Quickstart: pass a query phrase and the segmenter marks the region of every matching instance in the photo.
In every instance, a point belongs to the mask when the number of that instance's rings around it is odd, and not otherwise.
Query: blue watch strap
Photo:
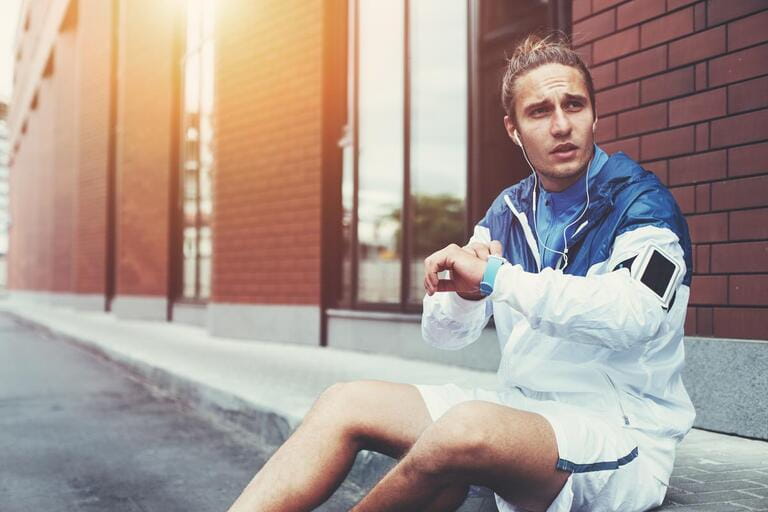
[[[480,283],[480,291],[481,295],[486,296],[490,295],[493,291],[496,277],[499,268],[504,264],[506,260],[500,256],[490,255],[487,261],[487,265]]]

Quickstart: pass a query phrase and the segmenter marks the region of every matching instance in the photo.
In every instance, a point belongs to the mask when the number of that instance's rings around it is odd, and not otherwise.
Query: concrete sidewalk
[[[454,382],[461,385],[493,387],[496,374],[381,355],[359,353],[335,349],[213,337],[200,328],[178,324],[118,319],[107,313],[77,311],[67,308],[8,299],[0,302],[0,308],[26,321],[41,325],[111,359],[146,381],[205,412],[245,429],[267,446],[277,446],[290,434],[322,390],[336,382],[360,379],[376,379],[409,383],[435,383]],[[687,511],[725,511],[768,510],[768,443],[694,430],[681,445],[664,510]],[[362,491],[370,487],[391,465],[392,459],[366,452],[359,457],[350,476]],[[488,494],[481,491],[462,507],[461,511],[496,510]]]

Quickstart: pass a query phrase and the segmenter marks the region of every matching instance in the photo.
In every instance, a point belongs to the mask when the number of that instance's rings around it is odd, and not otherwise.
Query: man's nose
[[[570,120],[564,111],[559,107],[554,110],[553,118],[552,116],[551,130],[552,136],[559,137],[569,134],[572,128]]]

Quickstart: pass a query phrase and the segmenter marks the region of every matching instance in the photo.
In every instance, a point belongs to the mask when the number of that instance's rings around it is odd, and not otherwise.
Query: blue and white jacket
[[[589,185],[590,203],[577,228],[569,230],[569,261],[564,270],[541,269],[537,245],[531,225],[534,180],[532,175],[502,192],[476,226],[470,242],[500,241],[508,263],[499,268],[493,293],[482,301],[464,300],[455,293],[436,293],[423,299],[422,335],[429,344],[446,349],[460,349],[477,340],[492,314],[501,347],[498,387],[520,387],[526,394],[538,399],[555,400],[585,407],[652,440],[656,476],[666,483],[673,467],[675,446],[691,428],[696,413],[680,378],[684,363],[683,330],[692,272],[691,246],[686,221],[672,195],[657,178],[621,152],[611,155]],[[667,312],[648,288],[632,275],[633,270],[621,264],[643,252],[650,242],[658,246],[682,266],[673,303]]]

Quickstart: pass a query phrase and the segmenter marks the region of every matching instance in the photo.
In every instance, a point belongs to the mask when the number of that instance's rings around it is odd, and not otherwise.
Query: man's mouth
[[[552,153],[567,153],[577,148],[578,147],[573,144],[569,143],[565,143],[557,146],[552,150]]]

